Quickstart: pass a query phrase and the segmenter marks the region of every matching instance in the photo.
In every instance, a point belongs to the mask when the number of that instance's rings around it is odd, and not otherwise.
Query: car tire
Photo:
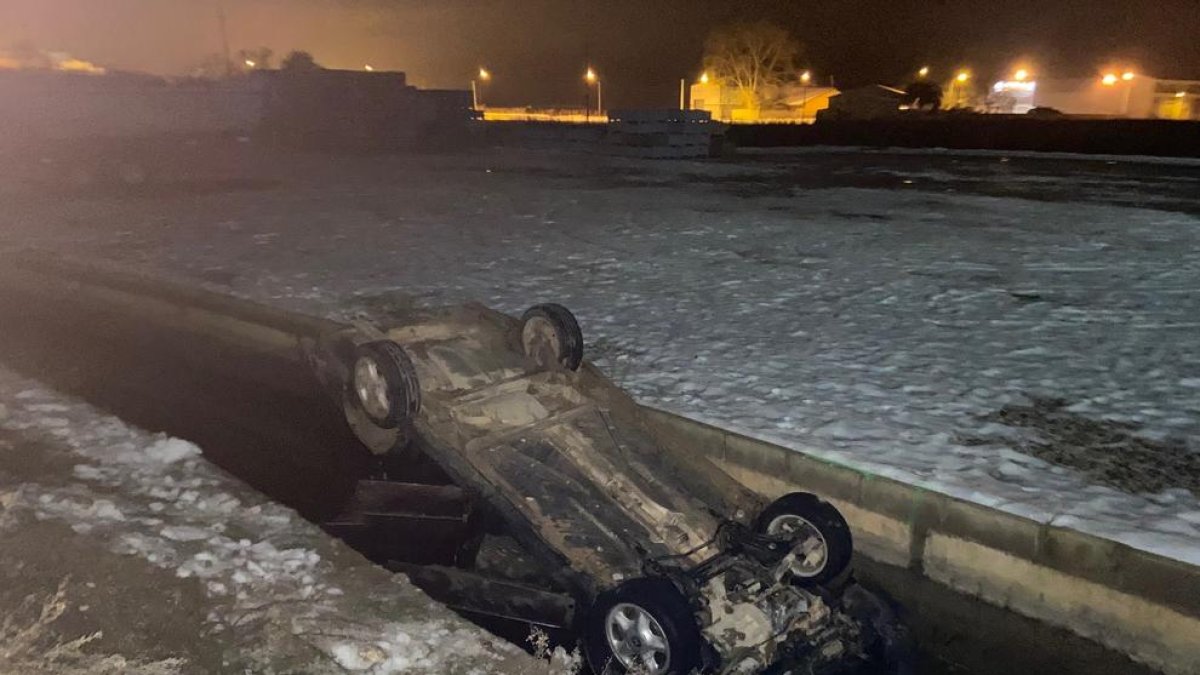
[[[686,598],[669,580],[661,578],[638,578],[623,583],[619,586],[598,596],[586,617],[584,631],[584,650],[589,665],[595,675],[621,675],[632,672],[641,675],[687,675],[700,666],[703,640],[693,612]],[[654,662],[648,665],[644,658]]]
[[[379,340],[360,345],[356,348],[347,383],[349,399],[374,425],[383,429],[395,429],[407,427],[420,410],[420,390],[415,367],[406,352],[397,344],[389,340]]]
[[[759,534],[772,535],[783,535],[798,529],[808,533],[812,547],[805,559],[797,561],[791,571],[792,582],[802,586],[815,586],[827,584],[840,576],[850,566],[853,550],[853,543],[850,529],[844,518],[836,508],[813,494],[798,492],[784,495],[766,507],[755,521],[755,529]]]
[[[521,344],[525,354],[542,368],[559,368],[571,371],[577,370],[582,363],[583,355],[583,339],[580,327],[574,315],[562,305],[549,303],[533,306],[522,315]]]

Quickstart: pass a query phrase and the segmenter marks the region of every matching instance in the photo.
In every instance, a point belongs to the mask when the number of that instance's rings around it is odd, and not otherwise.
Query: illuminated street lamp
[[[1029,75],[1028,71],[1025,69],[1018,69],[1014,74],[1014,81],[1022,82],[1028,79]]]
[[[367,72],[374,72],[374,68],[373,66],[369,64],[365,64],[363,69]]]
[[[963,85],[970,80],[971,74],[964,69],[959,71],[951,82],[950,90],[954,93],[953,99],[955,108],[961,106],[963,95]]]
[[[595,85],[597,89],[597,113],[602,114],[603,110],[602,87],[602,83],[594,69],[589,66],[586,71],[584,77],[585,82],[589,85],[588,94],[588,99],[586,103],[586,117],[590,118],[590,85]]]
[[[477,79],[472,79],[471,83],[473,100],[473,109],[479,110],[481,101],[480,92],[481,87],[479,83],[485,83],[490,81],[492,76],[489,70],[483,67],[479,67],[478,72]]]
[[[709,84],[710,78],[708,72],[703,72],[699,80],[700,84]]]
[[[257,63],[253,60],[247,58],[244,62],[245,66],[252,69],[256,67]]]
[[[811,73],[807,70],[801,73],[800,78],[803,88],[800,115],[800,122],[805,124],[805,114],[808,101],[808,86],[811,80]]]
[[[1101,79],[1101,85],[1108,87],[1112,87],[1122,81],[1126,83],[1124,87],[1124,97],[1121,105],[1119,114],[1123,116],[1128,116],[1129,109],[1132,92],[1132,80],[1137,76],[1131,71],[1125,71],[1119,76],[1114,72],[1109,72],[1104,74]]]
[[[918,78],[926,78],[930,72],[930,68],[927,66],[922,66],[918,71]]]

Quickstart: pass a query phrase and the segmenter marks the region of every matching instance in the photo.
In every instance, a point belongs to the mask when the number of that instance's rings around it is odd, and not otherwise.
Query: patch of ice
[[[187,459],[201,457],[201,451],[196,445],[180,439],[172,438],[164,438],[145,448],[145,455],[149,460],[163,464],[170,464]]]
[[[168,539],[179,542],[201,541],[210,538],[213,534],[211,530],[192,526],[168,526],[161,529],[161,534]]]

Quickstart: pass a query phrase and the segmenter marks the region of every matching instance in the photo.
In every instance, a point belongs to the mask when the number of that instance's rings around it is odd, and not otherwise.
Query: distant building
[[[710,112],[712,119],[726,122],[730,122],[734,120],[735,111],[743,110],[742,98],[735,87],[725,86],[715,81],[692,84],[690,94],[690,109]],[[744,112],[739,116],[745,116]]]
[[[820,112],[820,119],[875,119],[900,115],[902,101],[905,95],[905,91],[883,85],[870,85],[840,92],[829,99],[827,109]]]
[[[986,99],[987,112],[1013,114],[1025,114],[1037,106],[1035,99],[1037,91],[1038,83],[1034,81],[1018,80],[996,82]]]
[[[1100,78],[1038,80],[1035,84],[1032,101],[1034,107],[1056,109],[1066,114],[1077,115],[1150,119],[1200,120],[1200,81],[1188,80],[1169,80],[1130,74],[1123,76],[1110,75]]]
[[[268,137],[283,146],[313,150],[375,152],[399,150],[426,145],[441,145],[465,142],[470,122],[475,118],[470,90],[421,90],[408,84],[404,72],[362,71],[317,69],[303,72],[273,71],[261,73],[268,83],[262,126]]]
[[[810,123],[815,121],[818,112],[828,107],[830,99],[839,93],[837,88],[794,84],[770,89],[764,93],[765,103],[757,109],[748,107],[736,87],[724,85],[714,81],[692,84],[690,109],[709,112],[713,120],[738,123],[770,122],[793,123]]]

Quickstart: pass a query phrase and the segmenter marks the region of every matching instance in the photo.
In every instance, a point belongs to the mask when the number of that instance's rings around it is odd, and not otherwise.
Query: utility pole
[[[222,43],[224,64],[226,77],[232,75],[232,69],[230,45],[228,34],[226,15],[224,9],[223,4],[218,0],[217,7],[218,20]]]
[[[679,99],[680,103],[679,106],[680,110],[686,110],[686,99],[685,95],[686,83],[686,79],[681,77],[680,84],[680,95]]]

